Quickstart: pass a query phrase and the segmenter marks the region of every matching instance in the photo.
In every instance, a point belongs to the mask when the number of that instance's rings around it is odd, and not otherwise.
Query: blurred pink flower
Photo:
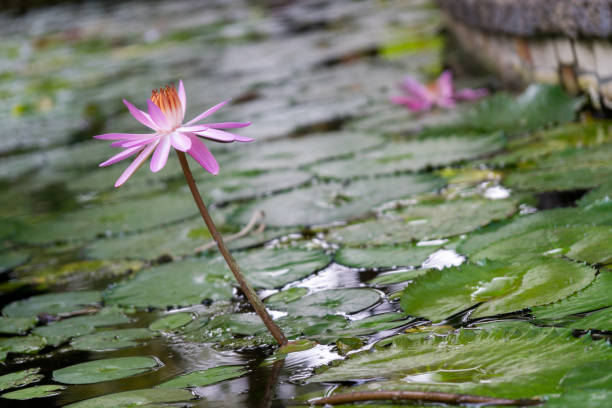
[[[212,174],[217,174],[219,170],[218,163],[210,151],[200,139],[200,137],[224,143],[235,142],[250,142],[254,139],[233,134],[219,129],[243,128],[250,125],[250,122],[228,122],[197,124],[201,120],[214,113],[228,103],[228,99],[207,110],[188,122],[183,124],[186,107],[186,95],[182,81],[179,81],[178,92],[174,85],[152,91],[151,98],[147,101],[148,113],[141,111],[124,99],[123,101],[134,118],[155,132],[150,134],[139,134],[113,133],[94,136],[94,138],[105,140],[117,140],[110,145],[125,149],[98,166],[102,167],[116,163],[139,153],[135,160],[129,165],[115,183],[115,187],[119,187],[126,182],[133,173],[152,155],[150,166],[151,172],[157,172],[163,168],[167,161],[171,146],[190,155],[206,170]]]
[[[392,96],[391,101],[396,104],[403,105],[414,112],[429,110],[436,106],[447,108],[453,107],[457,101],[464,100],[473,100],[481,98],[488,94],[487,89],[471,89],[467,88],[456,91],[453,88],[452,74],[449,70],[445,70],[436,80],[426,85],[420,83],[411,77],[406,77],[400,85],[401,89],[408,95],[396,96]]]

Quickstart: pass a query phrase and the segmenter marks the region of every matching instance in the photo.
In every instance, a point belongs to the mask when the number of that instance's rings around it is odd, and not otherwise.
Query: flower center
[[[166,117],[170,125],[173,129],[180,126],[183,119],[182,114],[182,105],[175,87],[173,85],[167,86],[158,90],[153,90],[151,94],[151,99],[154,104],[159,107]]]

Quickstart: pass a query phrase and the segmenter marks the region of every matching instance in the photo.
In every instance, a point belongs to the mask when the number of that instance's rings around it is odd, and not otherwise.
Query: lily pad
[[[290,316],[324,316],[328,314],[347,314],[354,313],[369,307],[380,301],[381,296],[377,291],[370,289],[330,289],[313,293],[287,305],[286,310]]]
[[[53,293],[35,296],[27,299],[13,302],[9,304],[2,309],[2,313],[6,316],[11,317],[29,317],[44,314],[55,315],[72,312],[90,306],[98,305],[102,300],[100,291],[77,291],[75,292]]]
[[[36,354],[46,346],[46,343],[44,339],[38,336],[32,335],[22,336],[4,338],[0,338],[0,361],[3,361],[8,353]]]
[[[211,259],[190,259],[159,266],[143,271],[131,279],[108,290],[105,295],[105,301],[116,304],[144,307],[186,306],[200,303],[203,299],[220,300],[230,300],[235,281],[221,256]],[[321,251],[310,251],[298,249],[284,249],[264,248],[250,251],[234,253],[238,264],[244,265],[246,278],[254,287],[271,288],[279,287],[309,275],[319,269],[323,268],[329,261],[329,256]]]
[[[612,272],[606,270],[602,270],[591,284],[580,291],[557,302],[544,306],[532,308],[533,315],[539,319],[559,319],[574,314],[588,312],[610,306],[612,306],[612,301],[609,296],[612,291]]]
[[[141,328],[132,328],[130,329],[124,329],[104,331],[99,332],[79,337],[73,338],[70,344],[75,350],[98,351],[108,351],[137,346],[144,340],[150,339],[157,334],[147,329]]]
[[[310,378],[308,382],[334,382],[358,379],[385,379],[389,380],[368,383],[362,387],[352,387],[356,390],[394,389],[466,393],[508,398],[523,398],[558,392],[559,381],[574,367],[584,364],[612,360],[612,350],[609,344],[593,341],[588,337],[574,338],[568,329],[536,328],[524,323],[513,327],[472,330],[461,329],[458,333],[442,337],[435,336],[425,339],[399,337],[387,348],[357,354],[322,373]]]
[[[336,252],[335,257],[337,262],[351,267],[362,268],[385,268],[403,266],[419,266],[427,259],[429,255],[436,251],[441,246],[413,246],[388,246],[357,248],[345,247]]]
[[[196,371],[176,377],[157,386],[157,388],[171,389],[184,388],[202,387],[230,379],[236,378],[245,374],[249,371],[240,366],[219,366],[200,371]]]
[[[413,269],[415,270],[395,271],[381,274],[374,278],[369,281],[368,283],[379,286],[383,286],[395,284],[405,282],[416,278],[428,272],[428,269]]]
[[[416,240],[426,240],[449,237],[469,232],[493,221],[508,217],[515,212],[515,202],[507,200],[490,200],[473,198],[448,201],[428,202],[411,205],[383,213],[383,217],[343,227],[333,230],[329,234],[329,239],[335,242],[351,245],[363,244],[374,245],[396,244]]]
[[[537,84],[529,86],[519,97],[513,97],[505,93],[498,93],[471,106],[464,109],[454,122],[431,127],[423,132],[424,137],[454,134],[462,134],[470,132],[479,133],[485,133],[502,130],[511,133],[519,133],[540,128],[548,125],[565,123],[573,120],[577,110],[582,104],[582,99],[569,96],[561,87]]]
[[[159,318],[149,325],[149,330],[160,331],[172,331],[181,327],[189,323],[193,320],[193,316],[191,313],[184,312],[180,313],[175,313]]]
[[[91,361],[70,366],[53,371],[53,379],[58,382],[66,384],[89,384],[115,380],[132,376],[152,370],[159,367],[161,363],[157,359],[150,357],[121,357]]]
[[[40,385],[9,392],[1,395],[2,398],[10,399],[15,400],[28,400],[36,398],[42,398],[57,395],[61,392],[60,391],[66,388],[65,386],[57,385]]]
[[[30,255],[29,253],[22,251],[8,251],[4,252],[0,252],[0,275],[24,263],[29,259]]]
[[[612,391],[607,389],[590,389],[588,390],[568,390],[568,392],[558,395],[554,395],[547,399],[546,406],[552,408],[599,408],[606,405],[612,397]]]
[[[236,152],[241,158],[237,168],[247,170],[262,170],[286,168],[294,168],[333,157],[349,155],[375,146],[382,143],[382,138],[357,132],[332,132],[320,134],[298,139],[277,140],[261,145],[256,144],[237,146]]]
[[[266,224],[274,226],[310,225],[317,225],[350,219],[362,214],[384,202],[438,189],[443,186],[443,180],[430,175],[404,175],[383,179],[370,179],[353,181],[348,184],[336,183],[317,184],[310,187],[295,190],[260,200],[242,208],[238,215],[239,222],[246,223],[253,211],[260,210],[266,212]],[[291,208],[291,211],[277,211],[279,208]]]
[[[274,294],[265,299],[266,306],[269,308],[274,309],[279,306],[281,307],[286,304],[292,302],[296,301],[304,296],[308,293],[308,289],[301,287],[293,287]]]
[[[7,389],[14,388],[22,387],[29,384],[40,381],[45,376],[39,373],[41,368],[32,368],[0,376],[0,391],[3,391]]]
[[[151,404],[168,403],[188,401],[194,399],[193,394],[187,390],[169,389],[141,389],[106,395],[90,399],[67,405],[66,408],[129,408]]]
[[[503,147],[504,141],[500,134],[469,138],[456,136],[417,141],[408,141],[392,140],[379,149],[372,149],[353,158],[328,162],[323,164],[317,164],[313,168],[319,176],[329,178],[344,179],[362,176],[392,174],[398,172],[419,171],[429,167],[437,167],[476,157],[499,150]]]
[[[127,323],[132,320],[117,309],[111,308],[103,308],[97,314],[74,317],[65,319],[35,328],[33,333],[44,338],[49,345],[57,346],[73,337],[81,336],[92,333],[97,327],[117,325]]]
[[[535,259],[515,264],[507,264],[490,262],[479,264],[466,264],[459,267],[442,270],[430,270],[424,275],[417,277],[413,283],[405,288],[401,296],[401,305],[405,313],[416,316],[425,317],[433,321],[439,321],[474,306],[479,305],[471,316],[476,317],[489,316],[521,310],[529,307],[551,303],[561,299],[589,285],[595,276],[595,270],[590,267],[558,259]]]
[[[596,311],[580,319],[575,321],[568,326],[575,329],[590,330],[592,329],[597,330],[608,331],[612,331],[612,309],[608,307],[602,310]]]
[[[575,226],[566,228],[560,227],[552,229],[542,229],[513,237],[495,243],[473,255],[472,259],[476,260],[485,259],[493,259],[505,261],[513,261],[521,258],[539,256],[564,256],[572,259],[584,261],[594,264],[605,264],[612,261],[612,227]]]
[[[7,334],[17,334],[22,335],[26,333],[37,324],[38,320],[35,316],[27,317],[4,317],[0,316],[0,333]]]

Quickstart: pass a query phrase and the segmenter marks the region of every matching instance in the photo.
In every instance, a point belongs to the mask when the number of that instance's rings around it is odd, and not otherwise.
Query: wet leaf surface
[[[205,370],[193,372],[176,377],[159,385],[158,388],[170,389],[203,387],[209,385],[229,379],[240,377],[248,372],[243,367],[235,366],[220,366]]]

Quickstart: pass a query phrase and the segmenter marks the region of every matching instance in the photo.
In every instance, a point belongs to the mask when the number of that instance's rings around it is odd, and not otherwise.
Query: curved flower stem
[[[414,400],[426,402],[437,402],[456,405],[461,404],[476,404],[480,406],[492,405],[501,406],[529,406],[541,404],[543,401],[536,399],[519,399],[517,400],[473,395],[449,393],[437,392],[415,391],[366,391],[364,392],[356,392],[334,395],[309,401],[312,405],[328,405],[341,404],[362,401],[366,401],[385,400],[389,401],[408,400]]]
[[[246,297],[257,313],[278,344],[282,346],[287,344],[288,342],[282,331],[273,321],[262,302],[254,290],[245,279],[239,266],[226,246],[212,219],[209,214],[201,197],[190,169],[184,152],[176,150],[178,157],[188,185],[200,213],[228,266],[234,275]]]

